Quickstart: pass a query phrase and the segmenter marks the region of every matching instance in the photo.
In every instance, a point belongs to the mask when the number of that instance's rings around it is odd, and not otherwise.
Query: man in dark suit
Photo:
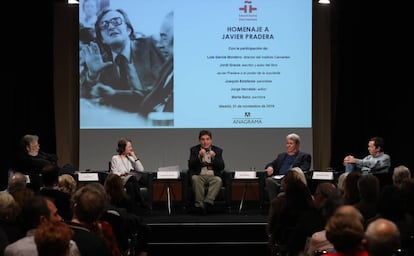
[[[223,150],[219,147],[212,145],[212,135],[210,131],[206,130],[201,130],[199,133],[199,144],[190,148],[190,155],[188,163],[188,166],[190,173],[192,185],[195,197],[195,206],[205,212],[214,205],[214,201],[220,190],[223,182],[221,178],[221,174],[225,167],[224,161],[222,155]],[[205,186],[208,186],[207,194],[205,194]]]
[[[265,181],[267,190],[269,197],[269,201],[276,197],[279,192],[280,188],[280,181],[273,176],[278,175],[283,175],[290,169],[294,167],[298,167],[305,172],[310,170],[311,166],[311,154],[300,151],[300,136],[294,133],[286,135],[286,152],[279,153],[276,158],[276,159],[269,163],[265,166],[265,170],[268,177],[267,177]]]
[[[166,59],[166,61],[161,70],[159,78],[155,84],[154,90],[149,94],[145,98],[142,102],[140,108],[140,112],[147,114],[151,112],[174,112],[173,97],[173,87],[174,83],[173,76],[173,12],[169,12],[165,17],[160,29],[160,38],[159,42],[157,46]]]

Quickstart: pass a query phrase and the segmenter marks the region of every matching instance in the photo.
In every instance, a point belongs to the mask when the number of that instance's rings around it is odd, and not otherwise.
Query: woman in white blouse
[[[126,191],[135,202],[137,202],[140,207],[147,208],[147,205],[142,195],[139,188],[148,186],[147,181],[148,180],[147,175],[144,171],[144,167],[140,160],[134,152],[132,145],[132,141],[128,139],[123,138],[118,141],[118,144],[116,150],[119,153],[111,157],[111,172],[118,175],[122,178]]]

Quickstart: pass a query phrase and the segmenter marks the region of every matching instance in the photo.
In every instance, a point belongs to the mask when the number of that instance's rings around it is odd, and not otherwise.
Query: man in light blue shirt
[[[384,145],[384,140],[380,137],[372,137],[368,143],[368,147],[369,155],[361,159],[356,158],[351,155],[345,156],[343,163],[345,167],[345,171],[349,172],[356,169],[360,169],[364,175],[365,174],[372,173],[370,174],[387,173],[391,165],[390,155],[384,153],[383,149]]]

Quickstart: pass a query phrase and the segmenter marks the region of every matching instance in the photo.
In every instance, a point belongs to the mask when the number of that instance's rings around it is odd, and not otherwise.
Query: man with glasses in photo
[[[85,78],[81,78],[81,97],[86,98],[95,99],[99,104],[109,106],[131,112],[139,112],[139,105],[142,100],[153,88],[155,82],[159,75],[160,69],[164,61],[164,57],[156,47],[152,38],[136,38],[134,29],[125,11],[118,9],[104,9],[98,16],[95,24],[96,38],[96,42],[92,42],[88,45],[83,47],[80,52],[86,64]]]

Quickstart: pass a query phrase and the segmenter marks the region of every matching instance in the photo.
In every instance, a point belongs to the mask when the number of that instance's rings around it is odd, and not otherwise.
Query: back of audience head
[[[70,242],[74,233],[72,229],[64,222],[54,223],[47,221],[40,224],[36,230],[34,238],[39,256],[68,256],[70,251]]]
[[[20,210],[19,206],[12,195],[10,193],[4,192],[0,192],[0,222],[5,223],[14,223],[15,220],[18,215]]]
[[[287,205],[289,205],[294,208],[299,209],[309,209],[310,207],[314,207],[314,204],[312,196],[308,187],[303,181],[301,177],[302,177],[297,171],[289,170],[285,175],[282,180],[282,184],[286,197],[287,201]]]
[[[336,194],[332,194],[327,197],[324,204],[323,203],[322,214],[326,219],[327,220],[333,215],[338,208],[344,205],[344,201],[343,197],[339,194],[338,193]]]
[[[404,199],[402,193],[400,189],[394,186],[384,186],[381,192],[381,195],[378,206],[378,211],[380,216],[384,218],[388,219],[396,223],[399,222],[404,221],[406,217],[406,208],[404,204]]]
[[[367,228],[365,233],[366,241],[366,248],[370,256],[390,256],[394,254],[400,247],[400,233],[397,226],[393,222],[383,218],[378,218],[370,223]]]
[[[110,174],[109,174],[105,180],[104,185],[105,191],[109,198],[112,203],[116,203],[114,202],[120,203],[124,199],[127,197],[126,191],[125,191],[123,182],[120,176],[116,174],[112,173]]]
[[[359,211],[354,207],[349,205],[345,205],[339,207],[335,212],[329,219],[325,227],[327,239],[333,244],[336,251],[342,253],[352,253],[357,251],[361,249],[362,244],[364,236],[363,218]]]
[[[400,188],[402,195],[405,207],[408,213],[412,215],[410,216],[414,216],[414,178],[409,178],[411,179],[407,179],[403,180],[400,186]]]
[[[393,183],[396,186],[400,186],[403,180],[412,178],[411,177],[411,173],[408,167],[407,167],[403,165],[400,165],[394,168],[392,177]]]
[[[21,189],[26,188],[27,182],[27,177],[23,173],[17,172],[15,172],[11,174],[8,181],[8,191],[13,190]]]
[[[345,203],[347,204],[351,204],[351,205],[356,203],[359,202],[360,198],[357,184],[362,175],[362,171],[351,171],[347,176],[344,182],[345,183],[344,190],[344,195]]]
[[[307,182],[306,177],[304,173],[300,167],[294,167],[290,169],[295,173],[296,177],[300,180],[306,185],[307,185]]]
[[[371,174],[367,174],[369,175],[364,175],[358,179],[357,186],[359,193],[361,199],[371,202],[376,202],[379,200],[380,192],[380,184],[379,179],[375,176]]]
[[[34,197],[35,193],[32,189],[25,187],[21,188],[23,187],[16,188],[18,187],[11,187],[8,191],[13,197],[21,209],[26,203],[26,201],[27,201]]]
[[[49,187],[57,185],[59,177],[59,170],[60,168],[56,165],[52,164],[48,164],[42,168],[41,175],[42,173],[41,177],[43,184],[45,187]]]
[[[281,184],[283,188],[284,192],[286,190],[286,186],[293,180],[302,182],[305,185],[307,185],[306,178],[302,170],[298,167],[295,167],[288,170],[282,179]]]
[[[63,192],[67,193],[71,195],[76,191],[77,187],[76,181],[72,175],[68,174],[63,174],[59,176],[58,181],[58,189]]]
[[[88,185],[79,188],[72,196],[72,201],[74,216],[81,222],[85,224],[92,224],[98,220],[104,212],[105,206],[105,200],[101,192],[97,189],[93,187]]]
[[[313,195],[315,205],[318,209],[322,208],[325,203],[327,199],[333,195],[339,195],[339,192],[336,186],[331,182],[321,182],[323,183],[319,183],[315,190],[314,197]]]
[[[338,178],[338,182],[337,185],[340,193],[343,194],[345,189],[345,182],[346,178],[349,173],[350,172],[346,172],[342,173]]]

